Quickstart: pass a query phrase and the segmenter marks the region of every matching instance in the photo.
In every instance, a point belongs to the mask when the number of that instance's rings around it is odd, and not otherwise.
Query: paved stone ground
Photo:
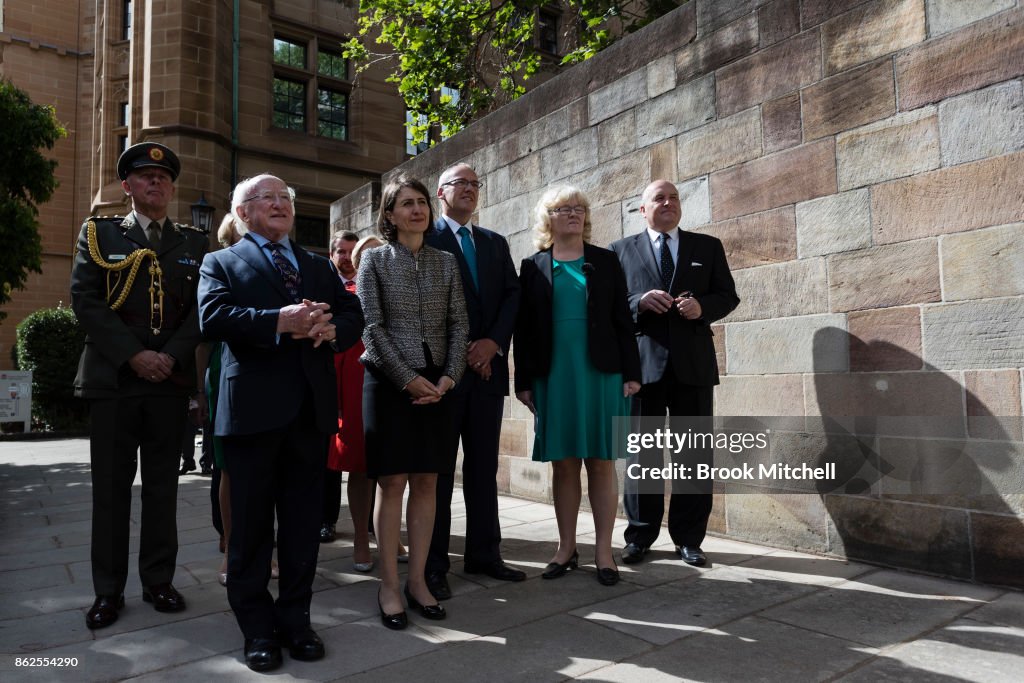
[[[575,679],[594,681],[835,681],[1020,681],[1024,665],[1024,593],[923,576],[720,539],[705,542],[714,566],[698,570],[680,563],[666,543],[635,568],[622,566],[623,582],[609,589],[595,582],[590,516],[580,515],[581,559],[589,564],[557,581],[541,581],[539,574],[553,552],[557,536],[552,507],[512,498],[501,498],[505,559],[530,575],[526,583],[510,584],[463,575],[456,559],[447,621],[429,622],[411,615],[412,626],[405,632],[386,631],[376,615],[376,576],[351,570],[351,527],[343,528],[339,541],[322,546],[311,619],[327,645],[328,658],[312,664],[288,660],[272,675],[282,680],[451,681],[549,681]],[[0,681],[249,680],[259,677],[243,666],[242,640],[217,577],[217,537],[209,521],[209,478],[182,477],[179,495],[179,567],[174,582],[188,600],[187,612],[161,615],[142,602],[138,576],[129,577],[126,606],[115,626],[93,633],[84,626],[84,613],[93,600],[89,567],[90,493],[87,441],[0,442]],[[17,667],[16,657],[76,657],[76,667]],[[462,509],[453,511],[453,553],[461,552]],[[138,499],[133,520],[133,550],[137,545]]]

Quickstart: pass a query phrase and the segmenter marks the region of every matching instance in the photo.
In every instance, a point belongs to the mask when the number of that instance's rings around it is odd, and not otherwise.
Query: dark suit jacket
[[[130,268],[114,271],[103,268],[92,258],[87,237],[87,227],[90,221],[95,223],[97,249],[101,260],[113,264],[121,263],[134,251],[152,248],[133,212],[126,217],[88,219],[80,232],[71,279],[72,307],[87,336],[75,383],[75,394],[85,398],[107,398],[137,395],[165,395],[189,393],[195,390],[194,351],[200,339],[196,305],[196,289],[199,278],[199,266],[209,246],[208,237],[196,229],[163,221],[161,244],[155,249],[162,272],[163,316],[159,334],[153,334],[154,323],[160,319],[151,315],[149,259],[144,260],[121,307],[115,312],[110,306],[120,295],[127,282]],[[171,380],[155,384],[138,379],[126,362],[143,349],[169,353],[177,362]],[[115,283],[111,302],[107,297],[107,287]]]
[[[520,301],[520,286],[507,242],[499,233],[473,225],[473,234],[477,257],[479,290],[474,284],[457,238],[448,227],[443,218],[435,223],[436,231],[425,239],[430,246],[454,254],[459,264],[470,327],[469,342],[486,337],[497,343],[501,350],[491,361],[491,379],[485,382],[477,377],[476,385],[489,393],[507,395],[509,384],[508,357]],[[469,385],[463,382],[455,388]]]
[[[215,435],[222,436],[253,434],[286,426],[296,417],[308,392],[312,395],[318,432],[329,433],[337,432],[337,399],[333,353],[353,345],[363,331],[363,316],[357,297],[346,290],[332,264],[326,258],[311,254],[291,243],[299,265],[303,298],[330,304],[337,341],[314,348],[311,340],[294,340],[283,334],[278,342],[276,330],[279,309],[292,303],[280,275],[249,235],[230,248],[208,254],[202,264],[199,291],[200,326],[206,339],[225,342],[217,411],[214,421]]]
[[[649,311],[638,315],[638,302],[647,291],[662,288],[660,272],[648,234],[645,230],[640,233],[617,241],[610,247],[618,256],[626,275],[629,292],[629,305],[638,327],[638,340],[643,370],[643,384],[652,383],[662,378],[671,353],[672,364],[677,380],[683,384],[697,386],[713,386],[720,382],[710,324],[729,314],[739,302],[722,243],[716,237],[679,230],[677,267],[669,293],[675,296],[685,291],[691,291],[702,307],[702,318],[694,321],[683,319],[674,308],[660,316]]]
[[[584,268],[587,273],[588,352],[591,362],[601,372],[622,373],[624,381],[640,381],[641,373],[633,321],[628,308],[626,283],[619,263],[612,252],[589,244],[584,244]],[[515,336],[515,391],[532,390],[532,379],[549,375],[552,355],[553,261],[551,249],[534,254],[522,261],[520,272],[522,299]]]

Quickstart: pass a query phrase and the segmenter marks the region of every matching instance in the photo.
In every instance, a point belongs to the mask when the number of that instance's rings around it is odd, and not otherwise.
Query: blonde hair
[[[551,248],[553,241],[551,230],[551,217],[549,212],[556,207],[572,203],[586,207],[582,236],[584,242],[590,242],[592,229],[591,220],[590,203],[581,190],[574,186],[565,185],[551,188],[540,199],[534,209],[534,246],[541,251]]]
[[[218,243],[224,248],[228,248],[234,244],[247,232],[247,228],[241,222],[237,220],[233,214],[229,213],[222,220],[216,234]]]
[[[358,269],[362,252],[367,249],[371,249],[379,246],[383,246],[384,242],[381,238],[375,235],[368,235],[358,240],[353,249],[351,255],[351,260],[354,268]]]

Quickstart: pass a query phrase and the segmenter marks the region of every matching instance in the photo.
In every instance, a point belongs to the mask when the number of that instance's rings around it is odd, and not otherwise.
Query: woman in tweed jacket
[[[426,246],[423,238],[435,223],[428,189],[416,179],[401,175],[384,188],[377,227],[389,244],[364,253],[359,269],[357,286],[366,321],[363,338],[366,350],[361,359],[365,367],[363,410],[368,475],[378,481],[375,523],[381,567],[381,586],[378,599],[383,624],[392,629],[406,628],[407,620],[399,590],[397,562],[402,500],[407,483],[410,491],[406,518],[410,545],[408,580],[404,592],[408,605],[430,619],[444,619],[445,611],[429,592],[424,579],[424,569],[433,527],[437,473],[454,471],[441,438],[451,417],[446,393],[460,380],[466,363],[468,323],[458,265],[453,255]]]

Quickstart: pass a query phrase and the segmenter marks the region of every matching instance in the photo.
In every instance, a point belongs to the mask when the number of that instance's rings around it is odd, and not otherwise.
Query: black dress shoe
[[[179,476],[184,475],[188,473],[196,470],[196,464],[194,458],[189,460],[184,460],[179,471]]]
[[[244,653],[246,664],[252,670],[258,672],[270,671],[281,666],[282,662],[281,648],[277,638],[254,638],[245,640]]]
[[[287,648],[292,659],[303,661],[315,661],[321,659],[325,656],[325,650],[323,642],[311,628],[308,627],[300,631],[282,637],[282,645]]]
[[[400,612],[392,614],[385,613],[380,600],[380,589],[379,589],[377,598],[382,624],[386,627],[392,630],[402,630],[406,628],[408,624],[407,614],[404,610]]]
[[[641,562],[649,550],[649,548],[633,543],[629,543],[622,549],[622,559],[625,564],[633,564]]]
[[[543,579],[553,579],[558,578],[566,574],[569,570],[578,568],[578,551],[574,551],[573,555],[569,559],[566,563],[562,563],[552,562],[547,565],[541,575]]]
[[[143,591],[142,596],[144,602],[153,603],[155,610],[161,612],[176,612],[183,611],[186,607],[185,598],[169,583],[146,587]]]
[[[619,571],[615,568],[601,568],[599,567],[597,571],[597,579],[600,584],[607,586],[614,586],[619,582],[620,578]]]
[[[426,573],[425,579],[428,589],[435,598],[439,600],[446,600],[452,597],[451,590],[444,572],[433,571]]]
[[[120,609],[124,607],[124,599],[123,594],[118,596],[97,596],[92,606],[86,614],[86,624],[89,629],[94,629],[103,628],[113,624],[118,618]]]
[[[323,523],[320,530],[319,535],[320,543],[328,543],[333,542],[336,538],[336,532],[335,525],[326,523]]]
[[[525,580],[526,576],[525,572],[509,567],[500,559],[487,563],[478,563],[467,561],[464,564],[464,569],[467,574],[483,574],[498,580],[516,582]]]
[[[678,549],[679,554],[682,560],[686,563],[693,566],[702,566],[706,565],[707,559],[701,548],[697,547],[680,546]]]
[[[404,594],[408,604],[411,609],[418,609],[425,618],[433,620],[443,620],[446,616],[446,611],[444,607],[439,604],[429,605],[423,605],[416,600],[409,590],[407,584],[404,589]]]

